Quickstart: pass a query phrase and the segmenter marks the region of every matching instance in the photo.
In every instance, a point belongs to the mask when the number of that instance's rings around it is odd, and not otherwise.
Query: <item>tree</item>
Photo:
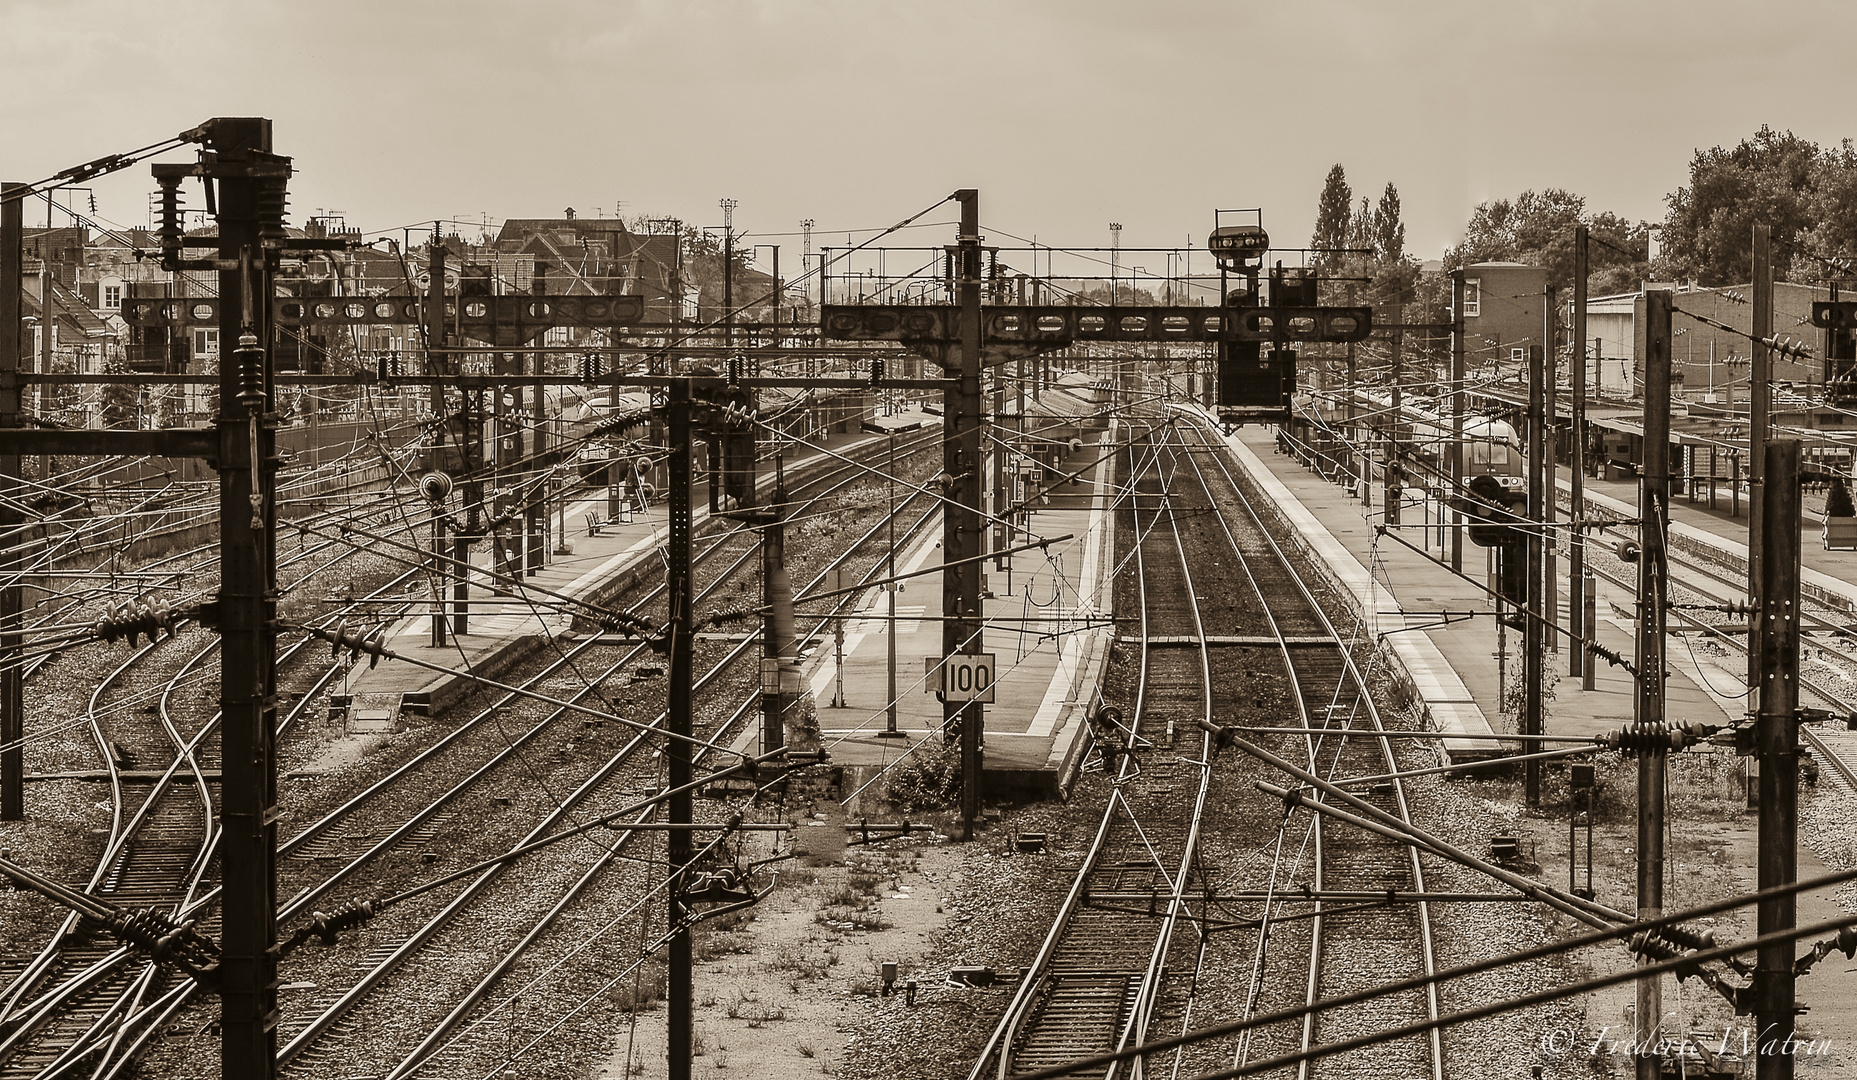
[[[1583,197],[1562,189],[1526,190],[1514,200],[1500,199],[1477,204],[1467,225],[1464,243],[1446,253],[1445,266],[1450,269],[1487,261],[1510,261],[1545,268],[1549,285],[1563,291],[1571,287],[1573,273],[1574,226],[1586,223],[1595,242],[1589,245],[1589,274],[1601,275],[1605,283],[1598,291],[1625,291],[1649,273],[1644,254],[1649,226],[1645,223],[1631,224],[1611,212],[1587,213]]]
[[[1399,194],[1394,184],[1389,180],[1373,214],[1372,238],[1377,258],[1382,262],[1399,262],[1404,260],[1405,227],[1402,220]]]
[[[1751,228],[1756,222],[1771,225],[1777,272],[1784,276],[1790,259],[1781,252],[1815,227],[1819,183],[1830,169],[1841,171],[1849,166],[1848,155],[1824,155],[1815,143],[1763,125],[1751,139],[1744,139],[1731,151],[1718,147],[1696,152],[1690,166],[1690,184],[1665,198],[1670,208],[1663,226],[1664,256],[1669,272],[1711,287],[1747,280],[1751,271]]]
[[[1800,235],[1798,256],[1787,259],[1787,280],[1822,282],[1834,277],[1845,280],[1855,272],[1851,268],[1852,255],[1857,255],[1857,152],[1847,137],[1837,149],[1823,150],[1815,166],[1813,191],[1808,201],[1808,217],[1812,224]]]
[[[1647,222],[1632,223],[1610,212],[1602,212],[1588,217],[1589,240],[1588,251],[1589,295],[1597,296],[1635,291],[1653,273],[1648,258],[1650,226]]]
[[[1361,265],[1371,262],[1374,256],[1361,254],[1373,247],[1374,218],[1372,206],[1368,198],[1364,195],[1350,218],[1345,247],[1349,249],[1344,259],[1347,263]]]
[[[1536,190],[1525,191],[1513,201],[1502,199],[1480,203],[1474,209],[1462,244],[1447,255],[1447,266],[1452,268],[1484,261],[1515,261],[1544,265],[1543,257],[1557,254],[1556,245],[1565,244],[1569,253],[1564,274],[1570,275],[1571,229],[1583,219],[1584,198],[1561,189]],[[1550,266],[1550,280],[1556,268]]]
[[[1352,204],[1352,192],[1346,180],[1343,166],[1337,162],[1329,171],[1318,204],[1316,227],[1309,246],[1316,252],[1314,263],[1319,270],[1329,270],[1341,260],[1339,250],[1348,245]]]

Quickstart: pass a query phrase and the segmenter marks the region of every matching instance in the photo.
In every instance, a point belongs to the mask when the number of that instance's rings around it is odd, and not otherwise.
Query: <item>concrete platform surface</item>
[[[1083,748],[1087,717],[1096,698],[1113,633],[1110,620],[1113,535],[1108,462],[1089,470],[1089,501],[1067,498],[1034,510],[1014,545],[1043,537],[1069,536],[1042,549],[1019,552],[987,567],[983,650],[996,658],[995,702],[985,708],[983,765],[985,798],[1055,795],[1069,783]],[[859,597],[860,620],[847,620],[842,646],[827,636],[808,658],[801,675],[817,704],[823,744],[834,763],[847,769],[846,793],[882,790],[881,777],[924,744],[942,741],[943,706],[929,684],[925,660],[942,655],[942,587],[939,573],[909,580],[895,597],[897,622],[889,623],[890,594],[877,587]],[[897,553],[898,574],[933,566],[939,560],[940,530]],[[1066,468],[1079,468],[1099,455],[1097,444],[1089,442]]]

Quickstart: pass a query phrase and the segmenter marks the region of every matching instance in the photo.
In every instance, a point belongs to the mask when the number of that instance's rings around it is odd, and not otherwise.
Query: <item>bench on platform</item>
[[[588,512],[585,517],[589,537],[596,537],[600,535],[601,531],[608,523],[602,520],[597,513]]]

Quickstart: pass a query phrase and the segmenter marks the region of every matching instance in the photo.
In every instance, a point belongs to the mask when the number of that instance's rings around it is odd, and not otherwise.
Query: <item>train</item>
[[[1404,449],[1407,480],[1433,489],[1445,486],[1444,479],[1450,475],[1450,451],[1457,439],[1456,418],[1437,410],[1435,399],[1416,396],[1405,396],[1396,411],[1387,391],[1357,389],[1324,399],[1304,399],[1290,425],[1289,436],[1315,454],[1339,463],[1362,456],[1377,457],[1386,440],[1395,438]],[[1480,476],[1493,476],[1506,489],[1518,491],[1526,487],[1526,460],[1523,443],[1516,426],[1499,415],[1467,414],[1462,418],[1463,476],[1465,484]],[[1353,419],[1348,418],[1348,405],[1352,405]]]

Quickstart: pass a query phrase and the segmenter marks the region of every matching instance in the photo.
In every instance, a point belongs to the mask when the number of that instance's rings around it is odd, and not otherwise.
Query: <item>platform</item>
[[[1293,531],[1297,543],[1353,610],[1360,634],[1378,641],[1387,666],[1409,692],[1455,762],[1491,755],[1489,734],[1515,733],[1520,717],[1504,706],[1502,682],[1510,679],[1512,701],[1522,645],[1522,632],[1499,625],[1488,592],[1450,572],[1439,529],[1401,528],[1395,540],[1378,531],[1384,519],[1377,489],[1371,506],[1363,504],[1353,493],[1278,451],[1275,428],[1250,425],[1224,438],[1235,460]],[[1635,706],[1635,684],[1625,671],[1601,664],[1590,692],[1569,674],[1564,635],[1551,643],[1544,725],[1546,734],[1595,735],[1631,724]],[[1695,654],[1672,650],[1667,713],[1672,718],[1720,725],[1734,719],[1744,707],[1738,696],[1745,677]],[[1598,584],[1599,642],[1625,656],[1635,653],[1635,596],[1601,580]],[[1694,518],[1703,514],[1678,500],[1672,505],[1673,533],[1715,536]],[[1489,550],[1464,543],[1464,570],[1488,580]],[[1565,562],[1557,580],[1559,611],[1567,611]],[[1416,511],[1408,507],[1406,525],[1416,525]],[[1625,517],[1624,504],[1614,499],[1612,510]],[[1732,547],[1726,536],[1710,542]]]
[[[1518,633],[1496,634],[1492,608],[1442,564],[1438,530],[1401,529],[1420,552],[1376,534],[1383,516],[1377,487],[1371,507],[1276,449],[1274,428],[1248,427],[1227,438],[1235,457],[1305,530],[1321,529],[1306,542],[1350,600],[1365,630],[1384,637],[1391,663],[1404,667],[1434,726],[1448,730],[1453,721],[1489,723],[1498,733],[1514,731],[1514,718],[1500,709],[1494,649],[1518,649]],[[1543,713],[1547,732],[1584,735],[1617,729],[1633,719],[1635,686],[1625,673],[1602,664],[1593,691],[1582,691],[1579,679],[1568,676],[1565,638],[1550,659],[1552,697]],[[1745,664],[1736,656],[1717,661],[1673,643],[1669,655],[1669,718],[1721,724],[1745,714]],[[1734,500],[1721,493],[1713,505],[1677,492],[1670,501],[1670,545],[1745,568],[1749,519],[1745,490]],[[1857,967],[1822,963],[1796,987],[1799,1003],[1812,1008],[1800,1027],[1836,1047],[1839,1061],[1857,1030],[1844,1003],[1857,993]],[[1802,515],[1802,591],[1819,601],[1857,613],[1857,552],[1824,549],[1817,516]],[[1635,596],[1602,580],[1597,585],[1600,642],[1626,656],[1635,655]],[[1637,517],[1637,481],[1586,479],[1584,516]],[[1745,822],[1722,832],[1716,843],[1735,857],[1742,887],[1751,889],[1756,881],[1754,824],[1751,812]],[[1843,909],[1836,888],[1800,894],[1800,923],[1833,917]],[[1820,876],[1827,867],[1802,840],[1797,866],[1800,878]],[[1721,921],[1739,936],[1751,936],[1755,929],[1750,907]],[[1555,577],[1561,613],[1567,612],[1567,563],[1563,546]],[[1564,467],[1557,478],[1563,520],[1571,507],[1571,477]],[[1483,566],[1486,550],[1464,544],[1465,569]],[[1478,615],[1440,627],[1439,610],[1478,611]],[[1608,531],[1606,541],[1636,537],[1635,527]],[[1623,996],[1600,997],[1609,1010]]]
[[[1085,732],[1114,635],[1110,618],[1114,520],[1110,508],[1110,466],[1093,440],[1062,464],[1068,470],[1087,470],[1076,492],[1062,490],[1045,506],[1035,508],[1015,544],[1041,537],[1070,537],[1040,550],[1024,550],[986,567],[983,650],[997,658],[996,703],[984,707],[983,798],[1052,797],[1067,788],[1087,743]],[[942,589],[940,573],[909,579],[896,597],[897,621],[888,635],[890,594],[876,587],[859,596],[859,619],[847,620],[842,647],[830,635],[820,640],[803,665],[802,679],[817,705],[823,745],[835,765],[845,768],[845,792],[853,811],[883,790],[883,775],[924,743],[941,744],[943,707],[927,682],[925,658],[939,658],[942,650]],[[934,565],[939,559],[939,529],[896,554],[899,575]],[[890,705],[892,640],[895,658],[894,737]],[[1114,441],[1114,426],[1102,440]]]
[[[586,525],[589,513],[607,518],[608,498],[602,490],[575,500],[566,511],[567,538],[573,542],[571,554],[549,553],[544,565],[524,578],[523,595],[494,595],[485,572],[491,555],[481,543],[472,552],[480,576],[473,579],[466,634],[448,634],[445,646],[432,646],[430,613],[399,619],[388,627],[385,642],[390,649],[420,663],[383,660],[376,667],[362,663],[349,670],[331,696],[331,712],[347,717],[352,731],[392,729],[402,711],[420,715],[440,713],[475,687],[474,677],[495,678],[522,659],[548,647],[570,631],[575,611],[587,605],[603,606],[662,564],[656,552],[668,536],[668,509],[662,500],[603,524],[595,536]],[[783,466],[789,483],[830,466],[849,449],[885,438],[869,432],[831,434],[814,443],[810,452],[791,453]],[[692,523],[699,528],[708,518],[700,484]],[[555,521],[561,521],[559,507],[550,512]]]

